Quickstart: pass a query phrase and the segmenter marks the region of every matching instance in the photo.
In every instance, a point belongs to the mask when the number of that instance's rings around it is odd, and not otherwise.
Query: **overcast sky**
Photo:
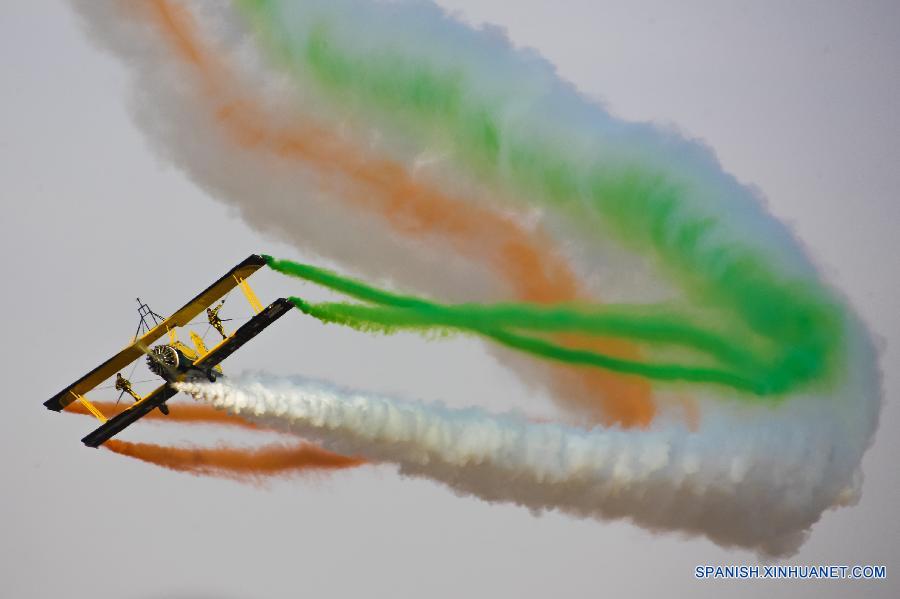
[[[772,213],[791,225],[834,285],[840,287],[880,339],[886,398],[880,428],[864,463],[866,480],[860,505],[826,514],[792,564],[887,564],[888,582],[706,582],[693,580],[694,565],[756,561],[749,552],[722,550],[704,539],[652,534],[624,522],[600,522],[553,514],[536,517],[523,509],[456,496],[434,483],[399,478],[388,466],[272,483],[265,489],[174,473],[79,444],[94,424],[86,418],[47,412],[40,403],[126,343],[135,329],[137,295],[167,314],[252,251],[302,258],[296,251],[261,237],[154,154],[128,115],[127,74],[118,61],[92,47],[65,3],[47,1],[0,3],[3,216],[0,225],[5,275],[0,296],[4,325],[3,380],[6,386],[0,452],[5,481],[0,503],[0,596],[93,598],[432,597],[590,597],[647,594],[729,596],[898,596],[900,575],[900,447],[898,282],[900,278],[900,5],[896,2],[650,2],[442,0],[466,20],[502,25],[516,44],[535,47],[586,94],[604,100],[618,117],[668,122],[713,146],[725,168],[767,195]],[[492,360],[477,341],[461,339],[430,345],[414,337],[377,339],[289,315],[225,364],[226,372],[252,368],[324,378],[346,385],[462,406],[476,404],[499,410],[515,407],[538,413],[551,403]],[[215,443],[220,433],[140,425],[128,431],[129,440]],[[264,301],[288,292],[297,284],[262,271],[253,281]],[[239,301],[228,304],[233,316],[243,316]]]

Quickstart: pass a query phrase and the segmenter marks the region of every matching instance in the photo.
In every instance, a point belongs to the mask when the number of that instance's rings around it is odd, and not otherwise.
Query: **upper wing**
[[[187,324],[205,308],[224,295],[266,263],[261,256],[253,254],[240,263],[166,319],[134,342],[75,382],[58,393],[44,403],[47,408],[56,411],[60,411],[75,400],[77,395],[83,395],[143,355],[139,343],[148,346],[164,335],[167,331]]]

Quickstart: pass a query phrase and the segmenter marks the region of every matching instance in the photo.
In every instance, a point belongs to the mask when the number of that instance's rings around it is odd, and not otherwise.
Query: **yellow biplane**
[[[136,421],[156,408],[168,414],[165,402],[178,392],[171,383],[200,379],[215,381],[221,374],[219,363],[230,355],[293,307],[286,298],[280,298],[266,307],[262,306],[246,279],[266,263],[260,255],[251,255],[166,319],[160,316],[139,300],[141,321],[132,342],[119,352],[55,395],[43,404],[50,410],[61,411],[74,402],[79,402],[103,424],[81,440],[88,447],[98,447]],[[231,334],[225,333],[217,309],[209,307],[236,287],[240,287],[256,314]],[[85,394],[116,375],[115,388],[129,394],[137,401],[109,419],[87,398]],[[164,380],[163,384],[144,397],[133,391],[130,382],[119,374],[122,369],[145,355],[149,369]],[[187,325],[206,308],[210,324],[223,334],[223,340],[208,350],[200,337],[191,330],[192,348],[178,340],[176,329]],[[164,335],[169,335],[169,343],[149,347]]]

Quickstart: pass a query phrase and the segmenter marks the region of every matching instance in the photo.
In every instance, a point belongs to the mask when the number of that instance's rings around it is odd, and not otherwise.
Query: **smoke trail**
[[[154,444],[129,442],[113,439],[106,442],[102,447],[116,453],[169,469],[198,476],[212,476],[230,479],[245,483],[261,483],[264,477],[284,477],[302,473],[325,472],[356,467],[364,464],[365,460],[336,454],[307,443],[296,443],[291,445],[277,444],[254,449],[225,447],[211,448],[189,447],[166,447]]]
[[[196,447],[168,447],[154,444],[134,443],[114,439],[106,442],[103,446],[111,451],[168,469],[198,476],[212,476],[231,479],[242,483],[261,484],[265,478],[282,477],[313,471],[324,471],[351,468],[366,463],[361,460],[336,454],[307,443],[288,445],[272,445],[259,448],[230,447],[222,446],[216,448]],[[277,430],[242,419],[205,405],[189,404],[185,405],[170,406],[170,415],[165,415],[155,410],[142,418],[158,423],[207,424],[242,428],[261,431]],[[72,402],[64,412],[93,416],[80,402]],[[112,402],[93,402],[103,413],[113,413],[118,406]]]
[[[855,465],[842,454],[844,442],[834,423],[823,417],[815,401],[792,404],[791,410],[738,415],[721,412],[706,421],[702,435],[674,425],[649,431],[601,430],[585,431],[556,424],[530,422],[514,415],[494,416],[474,408],[458,410],[338,390],[326,385],[300,380],[250,378],[209,384],[183,384],[180,389],[247,419],[319,439],[331,450],[398,465],[402,474],[425,477],[489,501],[511,502],[538,511],[558,509],[582,517],[626,518],[652,530],[676,530],[705,535],[722,545],[738,545],[774,555],[794,551],[824,509],[851,500],[857,480],[852,475]]]
[[[430,303],[412,308],[375,307],[348,303],[325,303],[311,304],[299,298],[291,298],[298,308],[323,320],[345,324],[364,330],[389,334],[402,330],[430,331],[434,329],[452,329],[478,331],[493,328],[512,328],[544,333],[559,332],[577,332],[585,336],[603,335],[629,338],[638,341],[670,346],[679,346],[703,352],[722,362],[751,368],[755,359],[746,350],[729,343],[727,339],[706,331],[698,326],[661,312],[657,313],[648,310],[638,319],[633,314],[617,311],[615,306],[593,306],[584,304],[556,305],[549,307],[524,304],[501,304],[493,305],[473,304],[445,305]]]
[[[783,377],[839,386],[835,378],[845,368],[844,337],[848,324],[843,303],[818,280],[818,274],[784,228],[767,216],[753,192],[723,172],[708,149],[652,126],[621,123],[559,81],[549,66],[530,54],[515,50],[501,37],[465,28],[429,3],[380,4],[355,0],[288,2],[265,0],[238,2],[274,61],[290,75],[298,88],[315,90],[385,135],[422,149],[439,147],[447,156],[448,168],[475,174],[484,186],[503,190],[569,222],[569,230],[578,230],[592,241],[608,237],[651,260],[661,276],[679,285],[682,296],[668,305],[685,317],[698,314],[750,343],[774,345]]]
[[[599,162],[592,157],[603,149],[593,148],[584,167],[575,156],[558,149],[523,122],[524,133],[510,134],[509,156],[541,156],[545,161],[526,160],[521,164],[510,158],[503,175],[523,192],[527,187],[534,202],[567,202],[565,209],[584,222],[606,227],[626,243],[652,255],[668,275],[678,279],[692,300],[714,316],[733,315],[732,326],[743,326],[744,337],[771,337],[785,352],[782,361],[812,379],[823,375],[824,365],[837,359],[833,348],[840,345],[842,309],[802,262],[802,254],[774,256],[770,248],[774,226],[762,243],[729,233],[734,215],[722,212],[721,202],[697,203],[704,181],[694,182],[698,189],[680,183],[670,167],[636,161],[627,164]],[[434,65],[409,48],[409,56],[398,56],[395,42],[380,50],[353,55],[354,43],[330,32],[329,9],[313,3],[299,11],[305,18],[291,36],[277,36],[285,43],[301,43],[291,51],[281,47],[279,56],[304,62],[324,87],[338,87],[340,92],[373,101],[383,100],[396,109],[410,108],[419,97],[402,93],[424,87],[441,100],[426,102],[421,118],[448,132],[460,155],[477,140],[453,137],[479,129],[467,125],[470,119],[500,131],[492,110],[466,104],[479,101],[480,93],[467,78],[477,65],[461,65],[462,71]],[[291,27],[291,9],[281,10],[277,2],[252,4],[264,16],[260,19],[275,28]],[[747,190],[733,184],[734,202],[747,201]],[[501,165],[477,152],[478,163],[498,170]],[[280,24],[270,23],[271,13],[285,18]],[[376,87],[372,79],[387,78]],[[376,93],[386,89],[386,100]]]
[[[804,376],[806,372],[781,372],[782,364],[772,360],[775,365],[764,381],[755,381],[751,378],[761,367],[758,361],[726,340],[687,324],[681,318],[629,314],[635,307],[623,306],[608,308],[555,306],[550,308],[524,305],[482,306],[476,305],[446,306],[418,298],[390,293],[319,268],[288,261],[278,261],[266,255],[267,264],[275,270],[315,282],[353,297],[389,307],[374,307],[340,304],[310,304],[299,298],[290,298],[300,310],[323,321],[343,324],[362,330],[378,330],[389,333],[401,328],[452,328],[478,333],[509,347],[559,361],[593,366],[660,380],[679,380],[717,383],[760,394],[783,391],[788,382]],[[585,336],[602,335],[693,345],[711,352],[723,362],[739,362],[750,374],[675,364],[657,364],[619,359],[593,351],[567,348],[547,341],[510,332],[506,328],[522,328],[545,331],[575,331]]]
[[[464,315],[454,319],[463,311],[449,312],[450,318],[442,319],[426,319],[426,327],[445,327],[477,333],[507,347],[544,358],[570,364],[594,367],[660,381],[678,381],[719,384],[741,391],[761,394],[769,391],[765,386],[736,372],[715,368],[670,363],[629,361],[586,349],[571,348],[536,337],[513,333],[493,323],[483,324],[466,320]],[[379,330],[389,332],[410,321],[404,311],[396,311],[343,304],[309,304],[301,299],[292,297],[291,301],[302,311],[324,322],[338,323],[365,331]],[[457,320],[456,324],[450,325],[447,320]]]
[[[491,334],[547,335],[554,344],[630,363],[658,362],[663,358],[740,373],[755,393],[776,391],[778,402],[741,402],[746,390],[692,384],[687,388],[695,432],[672,420],[664,402],[686,390],[651,378],[567,367],[543,370],[532,360],[519,373],[545,385],[568,407],[602,406],[592,421],[639,429],[583,432],[554,425],[514,427],[509,420],[359,397],[310,405],[288,388],[271,407],[271,389],[255,389],[264,412],[290,415],[297,405],[311,420],[294,415],[294,427],[319,433],[329,447],[358,447],[362,456],[399,463],[402,471],[427,476],[483,497],[601,517],[629,516],[649,528],[702,532],[715,540],[776,553],[791,549],[825,508],[844,502],[858,486],[860,461],[876,427],[880,404],[879,378],[868,333],[837,292],[830,288],[786,228],[771,218],[758,194],[724,171],[708,147],[650,124],[623,123],[581,96],[533,52],[514,49],[496,30],[471,30],[428,2],[368,2],[364,0],[249,0],[230,5],[154,0],[144,3],[78,2],[93,34],[134,68],[139,121],[164,154],[213,195],[225,199],[254,227],[341,263],[349,272],[426,294],[435,300],[403,306],[363,298],[376,306],[316,306],[320,315],[381,329],[439,326]],[[599,318],[567,313],[565,327],[543,304],[596,304],[598,297],[614,304]],[[460,459],[442,434],[472,447],[471,458]],[[470,302],[514,302],[516,307],[460,308]],[[403,429],[413,415],[431,426]]]
[[[306,249],[312,247],[359,269],[406,280],[416,288],[434,290],[446,297],[482,298],[499,297],[504,281],[518,298],[539,301],[571,300],[584,294],[581,284],[547,238],[532,225],[526,227],[510,212],[489,209],[490,198],[465,199],[445,192],[401,162],[363,150],[372,144],[367,134],[355,139],[341,126],[339,135],[321,125],[330,121],[313,99],[287,91],[269,78],[259,82],[258,56],[250,74],[241,60],[257,52],[236,40],[241,27],[222,5],[205,6],[204,19],[194,20],[187,7],[175,1],[156,0],[143,4],[107,2],[75,2],[94,36],[137,67],[142,95],[137,116],[153,139],[197,182],[237,205],[249,223]],[[595,419],[623,425],[646,425],[656,411],[645,382],[608,373],[577,374],[550,370],[549,378],[559,400]],[[440,246],[447,244],[457,253],[499,274],[489,279],[458,262]],[[598,349],[624,357],[638,357],[631,344],[598,340],[594,344]],[[274,91],[285,98],[256,97],[260,90]],[[381,224],[391,227],[385,237]]]
[[[91,24],[102,25],[105,16],[114,15],[137,22],[128,23],[133,28],[142,25],[151,50],[168,58],[170,48],[182,63],[176,71],[196,90],[198,97],[192,98],[207,114],[207,118],[190,124],[191,131],[206,121],[212,121],[218,131],[227,134],[225,149],[236,147],[243,151],[236,158],[242,166],[257,154],[280,166],[311,168],[331,176],[343,185],[341,200],[387,220],[396,232],[414,237],[445,238],[454,244],[455,250],[482,260],[496,261],[497,270],[509,273],[510,280],[527,299],[546,302],[577,294],[577,283],[568,267],[536,231],[524,229],[514,218],[462,200],[413,176],[403,164],[366,151],[365,144],[355,144],[327,128],[307,112],[293,112],[287,126],[278,115],[269,116],[266,106],[249,91],[241,90],[239,76],[219,59],[216,48],[208,46],[189,10],[178,2],[154,0],[139,6],[124,4],[105,7],[109,15],[101,12],[93,2],[78,6],[92,18]],[[299,199],[295,191],[284,209],[295,209]],[[278,213],[280,217],[292,218],[292,214]],[[348,181],[359,188],[346,187]]]

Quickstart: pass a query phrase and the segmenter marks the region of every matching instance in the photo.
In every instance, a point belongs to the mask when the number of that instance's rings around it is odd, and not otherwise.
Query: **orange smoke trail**
[[[367,462],[359,458],[344,456],[326,451],[314,445],[303,443],[291,445],[270,445],[255,449],[222,447],[210,448],[188,447],[165,447],[154,444],[129,442],[113,439],[101,446],[110,451],[179,472],[184,472],[198,476],[214,476],[248,483],[259,483],[262,477],[295,475],[305,473],[333,471],[361,466]]]
[[[268,124],[263,109],[248,99],[234,97],[227,69],[203,48],[190,16],[183,7],[166,0],[153,0],[149,14],[177,55],[197,74],[210,102],[213,117],[240,147],[267,152],[275,156],[303,161],[327,172],[337,172],[363,186],[366,193],[347,194],[346,200],[380,215],[397,231],[410,236],[432,236],[450,242],[459,253],[475,260],[489,260],[494,270],[508,279],[521,299],[545,303],[576,299],[584,293],[575,275],[544,233],[526,231],[516,221],[492,210],[453,198],[413,177],[402,164],[370,155],[309,120],[296,123],[290,130]],[[558,382],[579,401],[581,407],[606,423],[624,426],[645,426],[652,421],[655,411],[648,382],[636,377],[596,371],[587,372],[556,368]],[[619,340],[604,340],[593,346],[598,350],[629,359],[638,359],[638,349],[634,344]]]
[[[283,476],[310,471],[322,471],[351,468],[366,462],[332,453],[307,443],[292,445],[271,445],[259,449],[237,448],[177,448],[141,443],[132,443],[114,439],[107,442],[102,446],[114,452],[177,471],[228,478],[242,482],[258,482],[263,476]],[[170,413],[167,417],[155,409],[142,418],[162,423],[201,424],[225,425],[255,430],[273,430],[247,421],[206,405],[189,404],[185,405],[170,405]],[[94,402],[95,406],[107,415],[114,414],[118,406],[112,402]],[[64,411],[75,414],[92,415],[80,402],[73,402]]]

